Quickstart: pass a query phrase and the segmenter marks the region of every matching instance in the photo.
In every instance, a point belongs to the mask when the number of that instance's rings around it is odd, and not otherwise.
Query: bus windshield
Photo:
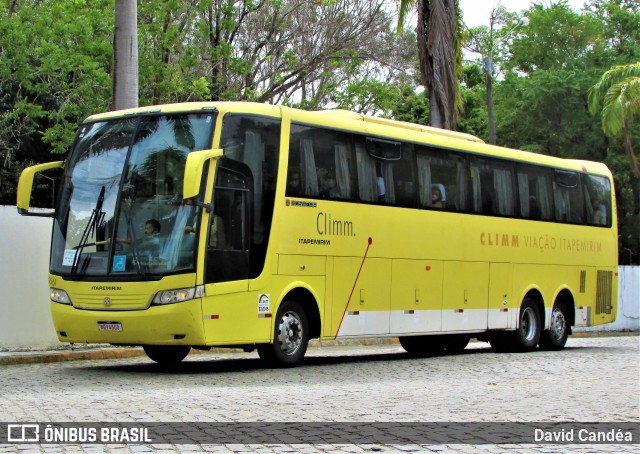
[[[73,279],[89,276],[93,278],[145,278],[195,270],[195,228],[198,224],[199,208],[184,204],[182,196],[185,163],[188,153],[209,148],[211,144],[215,113],[167,115],[143,115],[82,124],[75,145],[67,162],[59,206],[54,224],[51,263],[51,272]]]

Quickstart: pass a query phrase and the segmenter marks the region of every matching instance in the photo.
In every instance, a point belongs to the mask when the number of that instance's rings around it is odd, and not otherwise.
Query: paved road
[[[409,357],[398,344],[318,347],[310,349],[304,366],[293,369],[264,369],[256,354],[193,354],[176,370],[164,370],[143,357],[108,360],[3,366],[0,370],[0,420],[4,423],[29,422],[99,422],[103,425],[115,422],[222,422],[229,430],[242,429],[245,422],[289,422],[284,427],[307,429],[312,427],[293,423],[350,422],[444,422],[459,421],[482,422],[608,422],[615,423],[640,423],[640,336],[596,338],[570,338],[566,349],[560,352],[535,352],[524,354],[495,354],[486,344],[474,343],[461,355],[420,358]],[[332,442],[304,444],[279,444],[275,439],[259,446],[248,439],[239,443],[215,444],[215,439],[202,444],[152,443],[59,445],[51,444],[0,444],[0,452],[78,452],[99,453],[214,451],[231,452],[464,452],[512,453],[599,452],[640,453],[640,444],[597,445],[527,444],[523,445],[430,443],[389,444],[373,442],[365,437],[356,443],[347,443],[339,437]]]

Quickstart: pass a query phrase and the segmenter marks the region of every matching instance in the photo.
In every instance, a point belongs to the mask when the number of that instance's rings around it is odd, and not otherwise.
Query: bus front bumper
[[[60,341],[74,343],[105,343],[121,345],[189,345],[193,346],[205,344],[201,304],[200,298],[189,301],[161,306],[152,306],[144,310],[112,311],[81,310],[68,305],[51,302],[51,310],[55,329]]]

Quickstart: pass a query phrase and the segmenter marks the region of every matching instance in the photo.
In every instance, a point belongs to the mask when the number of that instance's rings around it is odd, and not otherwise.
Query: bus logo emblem
[[[106,306],[110,306],[111,302],[111,301],[110,297],[106,297],[104,300],[104,305]]]

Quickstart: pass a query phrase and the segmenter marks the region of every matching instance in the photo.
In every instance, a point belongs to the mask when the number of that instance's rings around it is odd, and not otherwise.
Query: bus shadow
[[[513,355],[527,357],[528,355],[547,354],[551,353],[557,355],[563,352],[606,349],[602,347],[567,347],[559,352],[547,352],[538,349],[527,353],[495,353],[488,344],[486,347],[478,347],[467,349],[462,352],[454,354],[416,355],[401,351],[382,351],[378,353],[369,353],[359,354],[351,352],[346,355],[307,355],[302,363],[294,369],[269,366],[260,359],[255,357],[237,358],[213,357],[205,358],[194,355],[191,361],[188,356],[182,363],[171,366],[157,364],[149,360],[143,363],[102,365],[90,368],[93,370],[99,370],[103,372],[180,375],[243,372],[267,370],[293,370],[319,366],[326,367],[341,365],[372,363],[385,363],[421,360],[426,361],[442,358],[471,357],[478,355],[494,354],[501,356],[509,356]]]
[[[194,355],[195,360],[189,360],[189,356],[179,364],[170,366],[157,364],[149,360],[145,363],[127,364],[101,365],[96,368],[104,372],[113,372],[186,375],[191,374],[242,372],[264,370],[289,370],[285,368],[270,366],[258,358],[253,357],[241,358],[232,358],[216,357],[201,359]],[[457,354],[443,355],[416,355],[400,351],[358,354],[352,352],[347,355],[308,355],[296,369],[321,366],[326,367],[330,366],[382,362],[395,362],[449,358],[460,356],[469,356],[492,352],[490,347],[469,349]]]

